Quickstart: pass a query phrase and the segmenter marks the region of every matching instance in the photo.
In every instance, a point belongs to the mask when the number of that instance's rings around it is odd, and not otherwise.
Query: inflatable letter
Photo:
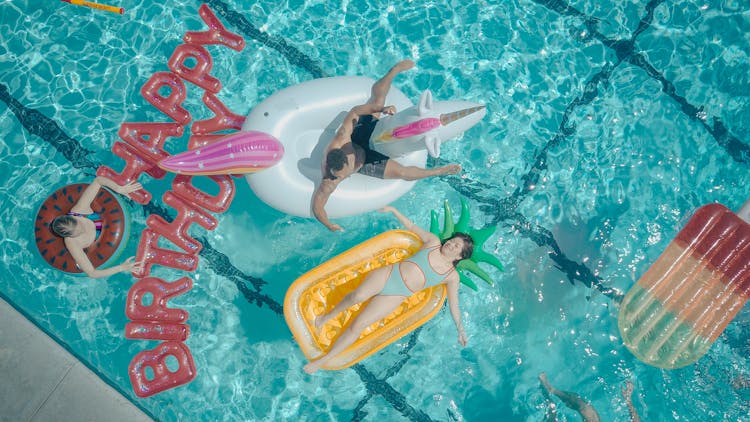
[[[185,99],[187,94],[185,85],[179,77],[173,73],[169,72],[155,72],[149,79],[141,89],[141,95],[155,107],[171,118],[180,125],[186,125],[190,122],[192,118],[188,111],[181,106]],[[169,88],[169,94],[166,96],[160,92],[165,87]]]
[[[188,81],[200,87],[209,92],[218,93],[221,88],[221,82],[217,79],[209,75],[212,65],[212,58],[209,52],[203,46],[192,44],[180,44],[174,51],[168,62],[168,66],[172,72],[183,79]],[[184,63],[191,58],[196,60],[195,66],[191,68]]]
[[[159,345],[156,349],[143,351],[139,353],[131,360],[128,371],[135,394],[139,397],[147,397],[192,381],[196,375],[196,368],[190,350],[183,342],[168,341]],[[167,360],[170,356],[176,359],[178,368],[172,372],[168,366]],[[147,369],[151,370],[151,376],[147,373]]]

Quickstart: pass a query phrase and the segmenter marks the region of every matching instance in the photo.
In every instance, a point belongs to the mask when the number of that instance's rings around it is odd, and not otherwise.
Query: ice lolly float
[[[656,261],[629,291],[621,304],[618,320],[619,329],[625,345],[638,358],[645,363],[662,368],[679,368],[695,362],[707,352],[711,345],[744,305],[750,294],[750,202],[749,200],[736,215],[721,204],[710,204],[699,208]]]

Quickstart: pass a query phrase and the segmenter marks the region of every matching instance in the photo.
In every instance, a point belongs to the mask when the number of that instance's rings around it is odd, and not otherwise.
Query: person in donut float
[[[101,176],[97,176],[92,183],[87,186],[74,206],[65,214],[55,217],[50,226],[54,233],[63,238],[65,246],[80,270],[84,272],[90,278],[100,278],[123,272],[141,271],[141,264],[135,261],[135,257],[130,257],[120,264],[101,270],[94,267],[84,249],[92,245],[101,233],[103,223],[98,213],[94,212],[91,206],[99,191],[102,187],[106,187],[119,194],[127,196],[132,192],[142,189],[141,183],[131,182],[125,185],[120,185],[108,178]]]
[[[385,106],[386,96],[396,75],[415,66],[413,60],[402,60],[390,69],[388,73],[375,83],[371,89],[371,96],[367,103],[356,106],[349,111],[340,127],[324,152],[322,167],[322,181],[317,187],[312,197],[312,211],[314,216],[331,231],[340,231],[343,227],[329,221],[325,208],[325,204],[340,182],[355,173],[359,173],[382,179],[418,180],[428,177],[459,173],[462,169],[458,163],[435,168],[427,169],[414,166],[404,166],[389,157],[370,148],[370,138],[381,114],[393,115],[397,112],[394,105]]]
[[[440,284],[446,284],[450,312],[456,326],[459,344],[463,346],[467,345],[467,338],[461,320],[458,293],[460,279],[456,266],[460,261],[472,257],[474,242],[470,235],[458,232],[443,242],[434,234],[417,226],[409,219],[392,206],[386,206],[379,211],[392,213],[406,229],[416,234],[423,242],[422,248],[409,258],[401,262],[372,270],[357,288],[346,296],[329,312],[315,318],[313,324],[317,330],[342,311],[357,304],[370,300],[352,322],[334,342],[326,353],[316,360],[305,365],[303,370],[309,374],[313,373],[359,338],[363,330],[393,312],[406,298],[419,291]]]

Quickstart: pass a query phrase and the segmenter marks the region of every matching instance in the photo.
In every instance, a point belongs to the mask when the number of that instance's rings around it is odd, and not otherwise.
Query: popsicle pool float
[[[736,214],[721,204],[709,204],[698,209],[657,260],[629,291],[622,302],[618,319],[618,326],[625,345],[640,361],[657,367],[670,369],[684,367],[700,359],[744,305],[750,296],[750,200]]]

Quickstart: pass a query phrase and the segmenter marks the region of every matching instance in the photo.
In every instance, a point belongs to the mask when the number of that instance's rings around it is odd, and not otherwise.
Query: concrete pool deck
[[[0,386],[0,422],[32,421],[36,422],[51,421],[110,421],[145,422],[153,420],[119,392],[108,384],[8,303],[0,297]]]

